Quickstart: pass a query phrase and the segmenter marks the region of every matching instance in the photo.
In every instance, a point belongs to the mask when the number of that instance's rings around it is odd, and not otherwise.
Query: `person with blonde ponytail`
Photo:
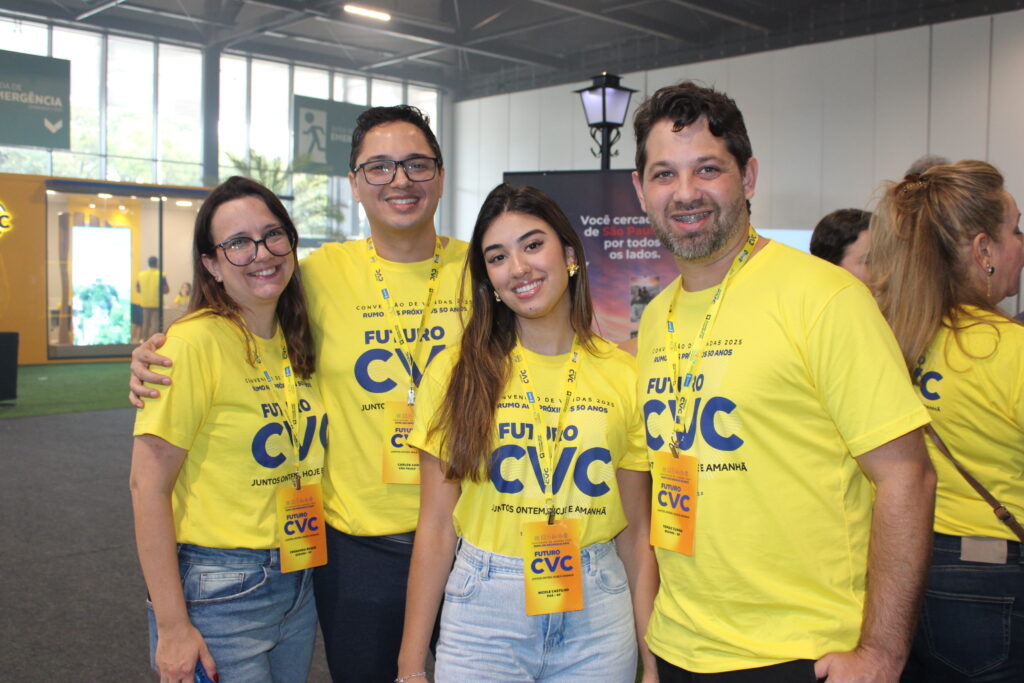
[[[892,327],[923,404],[930,410],[934,431],[960,465],[1017,519],[1024,519],[1024,328],[997,308],[999,301],[1017,293],[1024,260],[1024,243],[1019,226],[1021,214],[1013,197],[1005,189],[1002,175],[992,165],[978,160],[933,167],[887,187],[873,222],[870,261],[879,306]],[[904,681],[1024,681],[1024,559],[1018,537],[956,468],[933,439],[928,448],[938,475],[933,557],[926,597],[910,659],[903,676]]]

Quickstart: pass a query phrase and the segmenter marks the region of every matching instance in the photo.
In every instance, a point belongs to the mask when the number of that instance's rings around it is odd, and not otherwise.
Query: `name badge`
[[[407,439],[412,430],[414,421],[414,407],[404,401],[387,401],[385,405],[385,418],[389,426],[386,440],[383,446],[383,464],[382,479],[385,484],[420,484],[420,464],[418,450],[407,445]]]
[[[284,573],[312,568],[326,564],[327,560],[325,525],[320,484],[304,484],[300,490],[291,485],[289,480],[289,485],[277,489],[277,513],[281,569]]]
[[[653,546],[690,556],[694,555],[694,541],[696,526],[698,479],[698,462],[696,457],[681,454],[675,457],[671,452],[662,451],[654,454],[652,473],[653,480],[650,542]]]
[[[579,542],[579,521],[575,519],[560,519],[549,525],[546,520],[523,523],[522,528],[526,614],[530,616],[582,610],[583,600],[580,547]]]

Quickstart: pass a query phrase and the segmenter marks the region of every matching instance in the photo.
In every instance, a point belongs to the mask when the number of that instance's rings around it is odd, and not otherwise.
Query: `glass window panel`
[[[191,186],[202,186],[202,168],[201,164],[180,163],[165,161],[160,161],[158,164],[158,183],[170,185]]]
[[[409,85],[407,89],[408,97],[407,103],[420,109],[423,113],[429,117],[431,127],[435,134],[435,136],[439,136],[438,105],[438,94],[436,90]]]
[[[286,165],[290,158],[291,140],[289,122],[290,103],[288,66],[280,63],[253,59],[252,64],[252,77],[250,119],[250,148],[270,162],[277,160]]]
[[[360,105],[367,105],[367,79],[362,77],[354,76],[343,74],[335,74],[334,81],[334,91],[333,96],[334,100],[347,102]]]
[[[403,89],[401,83],[386,81],[375,78],[371,80],[372,91],[371,96],[371,106],[391,106],[403,103]]]
[[[111,181],[142,183],[153,183],[153,162],[148,159],[128,158],[107,156],[107,165],[106,179]]]
[[[100,153],[100,86],[102,38],[99,34],[54,27],[53,32],[53,56],[71,61],[71,147],[72,151]]]
[[[107,80],[107,154],[151,158],[153,153],[153,60],[154,46],[152,42],[110,37],[108,41]]]
[[[159,159],[200,163],[202,151],[202,56],[200,50],[161,44],[159,50],[158,81]]]
[[[325,99],[329,99],[329,88],[330,82],[329,73],[324,70],[296,66],[294,70],[293,87],[294,94],[304,96]]]
[[[54,151],[53,156],[53,175],[61,177],[100,179],[100,156],[96,155]]]
[[[47,29],[45,25],[32,22],[18,20],[0,19],[0,45],[4,50],[44,56],[48,55],[48,46]]]
[[[47,175],[50,173],[50,163],[49,154],[46,150],[15,147],[0,147],[0,172]]]
[[[246,58],[224,55],[220,59],[220,94],[218,131],[220,164],[225,166],[232,165],[231,156],[244,161],[247,154],[247,115],[246,104],[247,82]]]

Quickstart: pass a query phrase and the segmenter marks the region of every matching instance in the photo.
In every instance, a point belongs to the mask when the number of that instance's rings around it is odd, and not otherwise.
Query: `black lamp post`
[[[610,166],[611,148],[620,138],[619,128],[623,125],[632,93],[637,90],[620,86],[620,76],[605,72],[593,77],[593,84],[589,87],[574,91],[580,94],[592,138],[599,146],[599,152],[593,151],[595,156],[601,156],[601,170],[608,170]],[[600,141],[597,137],[600,129]]]

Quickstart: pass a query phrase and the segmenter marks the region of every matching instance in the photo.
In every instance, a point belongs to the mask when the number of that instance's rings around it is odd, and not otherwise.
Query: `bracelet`
[[[410,680],[416,678],[426,678],[426,671],[422,671],[420,672],[413,673],[404,677],[396,678],[393,683],[405,683]]]

